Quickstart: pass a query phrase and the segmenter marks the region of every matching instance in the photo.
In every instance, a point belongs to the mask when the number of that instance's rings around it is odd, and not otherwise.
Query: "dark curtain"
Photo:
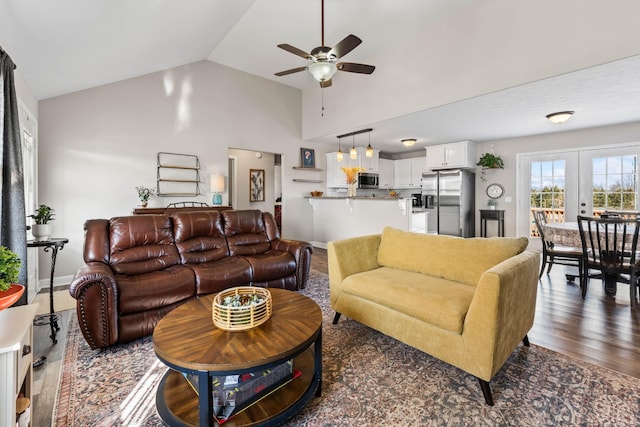
[[[0,189],[1,193],[0,204],[0,245],[7,247],[16,253],[22,261],[18,283],[27,286],[26,218],[25,207],[23,165],[17,102],[14,83],[14,73],[15,65],[6,52],[0,48],[0,127],[2,134],[0,141],[0,148],[2,155]],[[27,300],[27,291],[20,300],[16,305],[25,304]]]

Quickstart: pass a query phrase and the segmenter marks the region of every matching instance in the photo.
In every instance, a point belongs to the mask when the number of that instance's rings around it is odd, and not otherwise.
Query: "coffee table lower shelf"
[[[224,427],[267,425],[277,425],[292,417],[304,407],[312,398],[316,392],[321,381],[321,374],[314,371],[314,350],[310,348],[294,359],[294,368],[301,371],[301,375],[242,411],[223,423]],[[158,387],[156,398],[156,405],[158,413],[164,422],[171,426],[199,426],[198,396],[180,372],[169,369],[162,379]]]

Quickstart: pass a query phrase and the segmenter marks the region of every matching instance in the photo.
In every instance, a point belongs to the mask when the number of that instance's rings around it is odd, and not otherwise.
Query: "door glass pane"
[[[598,216],[606,210],[613,211],[637,211],[637,159],[635,155],[621,155],[596,158],[592,159],[593,172],[592,181],[593,203],[593,215]]]
[[[548,222],[564,222],[565,205],[566,173],[565,160],[531,161],[530,174],[530,180],[531,184],[530,193],[530,237],[537,237],[538,233],[533,220],[533,212],[541,210],[544,211]]]

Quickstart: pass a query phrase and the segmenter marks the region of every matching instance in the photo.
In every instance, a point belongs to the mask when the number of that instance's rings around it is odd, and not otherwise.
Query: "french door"
[[[606,210],[640,210],[638,180],[638,159],[640,159],[640,144],[605,148],[582,149],[564,152],[531,153],[519,156],[518,173],[517,235],[535,237],[537,233],[532,214],[534,210],[544,210],[550,222],[575,222],[577,215],[598,216]]]

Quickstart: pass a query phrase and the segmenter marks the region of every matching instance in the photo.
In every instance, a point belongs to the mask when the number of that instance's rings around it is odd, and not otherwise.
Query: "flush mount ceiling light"
[[[402,144],[406,146],[406,147],[410,147],[414,145],[417,141],[416,139],[412,138],[408,139],[403,139],[401,140]]]
[[[552,113],[547,115],[546,118],[553,123],[558,124],[564,123],[565,122],[571,118],[574,113],[574,111],[561,111],[563,112],[558,112]]]

